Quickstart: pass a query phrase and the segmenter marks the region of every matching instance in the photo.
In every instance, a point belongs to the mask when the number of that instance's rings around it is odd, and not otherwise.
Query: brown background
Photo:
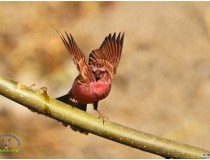
[[[90,51],[99,47],[106,35],[110,33],[124,31],[125,37],[123,52],[117,74],[114,80],[112,90],[109,96],[98,104],[101,111],[113,121],[145,132],[203,148],[210,149],[210,52],[210,2],[205,2],[0,2],[0,74],[10,77],[26,85],[36,84],[35,88],[39,88],[44,86],[48,88],[48,94],[52,97],[56,97],[68,92],[74,79],[78,73],[55,30],[67,31],[72,33],[81,50],[88,55]],[[26,108],[0,96],[0,134],[10,133],[17,136],[21,142],[21,153],[1,153],[0,158],[159,158],[161,157],[141,151],[92,135],[83,135],[74,132],[52,119],[32,112]],[[97,115],[90,104],[88,111]]]

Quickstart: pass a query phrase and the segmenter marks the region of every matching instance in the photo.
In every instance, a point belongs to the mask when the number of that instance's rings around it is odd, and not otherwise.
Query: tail
[[[78,102],[75,102],[75,101],[69,93],[67,94],[57,98],[56,99],[64,103],[68,104],[81,110],[86,111],[87,107],[87,104],[83,104]],[[81,128],[71,124],[70,127],[72,130],[77,132],[77,131],[83,134],[84,134],[88,135],[88,131],[85,130]],[[62,124],[66,127],[69,125],[63,122]]]
[[[86,111],[87,107],[87,104],[83,104],[78,102],[74,102],[76,101],[72,99],[75,99],[73,98],[72,97],[69,93],[67,94],[57,98],[56,99],[64,103],[68,104],[81,110]]]

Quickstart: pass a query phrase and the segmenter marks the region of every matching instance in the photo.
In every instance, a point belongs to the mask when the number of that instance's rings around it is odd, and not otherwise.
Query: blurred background
[[[77,70],[55,30],[71,32],[80,49],[87,55],[94,49],[98,48],[109,33],[125,31],[125,38],[123,52],[117,73],[114,79],[111,94],[104,100],[100,101],[99,108],[110,120],[135,129],[180,142],[206,149],[210,148],[210,58],[210,2],[205,2],[0,2],[0,74],[4,75],[18,81],[23,84],[29,86],[35,82],[35,88],[48,87],[48,96],[57,97],[68,92],[74,79],[78,74]],[[159,156],[148,153],[113,142],[91,134],[87,136],[74,132],[68,128],[64,127],[58,122],[45,116],[34,113],[22,106],[0,95],[0,135],[8,133],[17,136],[21,143],[21,151],[17,153],[0,153],[0,158],[160,158]],[[90,104],[88,112],[97,115]]]

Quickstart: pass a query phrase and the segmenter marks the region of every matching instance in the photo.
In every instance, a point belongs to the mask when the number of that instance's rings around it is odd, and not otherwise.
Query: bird
[[[76,67],[79,72],[79,75],[75,79],[69,92],[61,97],[56,98],[56,99],[79,109],[86,111],[87,107],[87,104],[93,104],[93,108],[98,112],[100,118],[102,118],[103,124],[108,117],[103,115],[98,109],[98,105],[99,101],[107,97],[111,91],[111,87],[112,81],[117,71],[118,66],[120,61],[123,47],[124,37],[124,33],[121,34],[121,31],[116,37],[116,31],[112,36],[111,32],[108,36],[106,36],[100,47],[97,49],[92,50],[87,61],[84,54],[79,48],[74,39],[71,33],[68,34],[65,30],[65,34],[63,34],[57,30],[57,34],[58,33],[64,45],[71,57]],[[75,126],[71,124],[70,127],[75,131],[79,131],[80,133],[89,134],[86,130]]]

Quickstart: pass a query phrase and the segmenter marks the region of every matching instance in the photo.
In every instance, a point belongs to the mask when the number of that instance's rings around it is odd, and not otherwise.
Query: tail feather
[[[64,95],[60,97],[56,98],[58,100],[63,102],[67,104],[69,104],[69,96],[71,95],[67,94],[65,95]]]
[[[73,101],[72,95],[71,97],[69,93],[67,94],[57,98],[56,99],[62,102],[70,105],[77,108],[82,110],[85,111],[86,111],[87,107],[87,104],[84,104],[77,102],[76,103],[74,99]]]
[[[87,107],[87,104],[82,104],[78,102],[75,102],[75,100],[73,100],[73,98],[69,93],[67,94],[57,98],[56,99],[62,102],[70,105],[77,108],[82,110],[85,111],[86,111]],[[83,134],[84,134],[88,135],[88,131],[87,131],[76,126],[71,124],[70,127],[72,130],[77,132],[77,131]],[[63,122],[62,124],[66,127],[69,125]]]

